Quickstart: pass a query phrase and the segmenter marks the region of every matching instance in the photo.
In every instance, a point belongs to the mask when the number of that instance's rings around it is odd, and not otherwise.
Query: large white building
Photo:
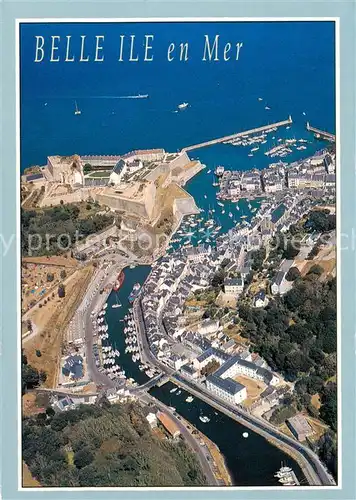
[[[196,247],[194,247],[187,249],[187,253],[188,261],[196,263],[202,262],[210,255],[212,250],[210,245],[203,245],[203,244]]]
[[[284,278],[285,274],[283,271],[279,271],[276,275],[272,284],[271,287],[272,294],[275,295],[279,294],[281,291],[281,284]]]
[[[247,398],[247,392],[245,386],[235,380],[234,377],[242,375],[261,381],[268,385],[276,386],[279,382],[279,378],[272,372],[268,369],[259,366],[251,361],[248,361],[247,356],[230,356],[218,349],[210,348],[197,358],[193,362],[195,368],[200,369],[209,363],[213,359],[219,362],[220,366],[214,373],[207,376],[206,380],[207,388],[219,397],[231,403],[239,404]]]
[[[216,395],[232,403],[239,404],[247,398],[247,392],[245,386],[234,380],[234,376],[243,375],[261,381],[268,385],[278,385],[279,379],[274,373],[267,369],[261,367],[246,359],[243,359],[239,356],[228,357],[230,358],[225,362],[212,374],[208,376],[206,380],[207,388]]]
[[[231,379],[224,379],[217,376],[214,374],[207,377],[207,387],[211,392],[215,394],[219,397],[231,403],[239,404],[247,398],[247,394],[246,387],[239,383]]]
[[[258,366],[252,362],[245,359],[242,359],[238,356],[234,356],[220,368],[220,370],[224,369],[220,376],[225,378],[230,377],[234,377],[238,375],[244,375],[251,378],[262,381],[268,385],[275,385],[279,383],[279,378],[272,372],[266,368],[262,368]]]
[[[281,179],[277,180],[271,180],[267,179],[264,183],[265,191],[267,193],[274,193],[280,191],[282,191],[284,186],[283,183],[283,181]]]
[[[233,296],[237,296],[243,292],[244,284],[244,282],[242,278],[226,278],[224,282],[224,290],[225,294]]]
[[[137,171],[143,168],[143,163],[140,159],[136,158],[124,159],[121,158],[117,163],[110,174],[109,183],[116,185],[120,184],[125,174],[132,174]]]

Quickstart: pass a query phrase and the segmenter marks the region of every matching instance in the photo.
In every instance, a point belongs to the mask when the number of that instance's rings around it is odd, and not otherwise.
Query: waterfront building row
[[[286,189],[319,189],[334,190],[336,181],[335,174],[335,164],[336,160],[335,155],[327,151],[323,151],[318,154],[301,162],[295,162],[289,165],[284,162],[273,163],[266,169],[259,171],[256,169],[242,172],[225,170],[220,180],[220,190],[218,197],[224,199],[233,199],[241,197],[244,193],[256,195],[265,193],[272,194],[280,192]]]

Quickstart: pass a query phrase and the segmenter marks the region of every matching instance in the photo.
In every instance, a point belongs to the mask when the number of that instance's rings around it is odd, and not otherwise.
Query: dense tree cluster
[[[88,163],[86,163],[83,168],[84,175],[85,174],[87,174],[93,170],[92,165]]]
[[[318,254],[320,250],[320,244],[319,239],[314,245],[307,256],[307,259],[310,260],[314,259]]]
[[[337,478],[337,442],[335,433],[329,431],[323,435],[320,439],[318,443],[318,452],[320,457],[326,465],[335,478]]]
[[[214,359],[211,361],[201,369],[201,375],[206,376],[215,372],[220,366],[220,364]]]
[[[266,249],[265,247],[261,247],[260,249],[253,251],[251,255],[252,260],[251,269],[255,271],[260,271],[262,270],[264,261],[266,257]]]
[[[23,422],[23,458],[33,475],[43,486],[54,487],[65,486],[72,487],[169,486],[198,486],[206,483],[196,458],[183,442],[162,441],[153,435],[138,405],[128,405],[82,405],[77,409],[59,413],[49,411],[36,417],[25,418]]]
[[[46,373],[43,371],[39,371],[28,363],[26,355],[22,352],[21,362],[22,374],[22,394],[26,393],[26,391],[30,390],[39,386],[43,382],[45,382],[46,378]],[[41,356],[41,352],[36,350],[36,355],[37,355]]]
[[[276,425],[278,425],[282,424],[286,420],[292,417],[296,414],[296,409],[292,406],[283,406],[275,409],[272,414],[270,420],[270,422]]]
[[[310,396],[317,393],[321,394],[321,403],[320,416],[334,429],[336,429],[336,386],[334,391],[330,391],[330,384],[325,385],[330,378],[336,376],[337,369],[336,354],[337,343],[336,330],[336,278],[323,282],[318,279],[319,269],[311,270],[306,277],[297,279],[293,284],[293,288],[282,297],[275,299],[263,310],[257,310],[246,305],[239,305],[239,315],[242,321],[242,335],[250,339],[254,347],[273,369],[284,374],[287,380],[295,382],[296,394],[301,405],[307,407],[310,402]]]
[[[322,405],[320,409],[320,415],[323,420],[330,426],[332,430],[336,432],[337,428],[337,387],[336,383],[330,382],[321,390],[321,399]]]
[[[336,214],[330,214],[330,210],[324,209],[326,210],[314,210],[309,213],[306,221],[304,225],[305,229],[310,232],[316,231],[317,232],[327,232],[336,229]]]
[[[293,266],[291,267],[290,267],[286,274],[285,279],[288,281],[295,281],[296,279],[301,277],[301,274],[298,268],[294,266]]]
[[[104,229],[113,223],[113,215],[94,215],[89,218],[79,218],[80,210],[78,206],[69,204],[62,205],[40,211],[30,210],[22,210],[21,219],[21,235],[22,255],[28,255],[30,249],[32,255],[49,255],[60,254],[72,248],[79,239],[100,231]]]
[[[295,230],[291,230],[287,233],[282,233],[280,232],[275,235],[271,243],[271,249],[272,249],[269,253],[268,259],[271,260],[271,259],[276,260],[277,264],[283,259],[293,260],[298,254],[300,250],[300,235]]]

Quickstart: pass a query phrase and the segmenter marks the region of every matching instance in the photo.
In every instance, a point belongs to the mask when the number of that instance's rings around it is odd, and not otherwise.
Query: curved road
[[[187,443],[192,449],[195,453],[198,459],[203,472],[207,480],[208,486],[218,486],[219,484],[212,469],[212,458],[209,452],[205,446],[201,446],[197,439],[194,437],[181,420],[177,418],[167,406],[163,403],[154,398],[146,393],[145,398],[147,402],[151,402],[157,407],[161,410],[168,414],[175,423],[184,439]]]
[[[317,456],[308,448],[279,431],[270,424],[257,418],[238,407],[233,407],[221,399],[214,396],[202,386],[193,383],[179,375],[172,369],[160,362],[152,355],[145,332],[145,326],[141,308],[140,301],[136,300],[133,307],[135,321],[139,328],[140,338],[139,344],[142,357],[148,362],[155,366],[164,374],[170,377],[182,386],[195,393],[201,398],[219,410],[262,435],[275,441],[280,445],[299,456],[300,460],[304,465],[304,469],[310,485],[335,485],[333,479],[322,464]],[[106,387],[117,388],[120,386],[98,370],[92,353],[93,339],[93,327],[90,312],[99,306],[101,297],[97,292],[95,288],[99,283],[101,287],[110,282],[109,273],[100,270],[98,274],[88,290],[86,295],[87,303],[83,317],[83,327],[85,331],[85,336],[88,372],[92,380],[97,384]],[[141,386],[134,389],[136,393],[148,389],[157,383],[161,375]],[[123,258],[122,266],[127,265]]]
[[[145,332],[145,328],[140,301],[136,300],[134,304],[134,314],[135,320],[139,328],[141,339],[141,346],[147,360],[158,368],[164,373],[174,379],[180,385],[195,393],[207,402],[240,423],[252,429],[267,438],[271,438],[284,448],[287,448],[299,456],[300,460],[304,465],[304,468],[309,484],[316,485],[333,486],[335,483],[332,477],[320,461],[317,455],[304,445],[282,433],[270,424],[257,418],[238,407],[233,407],[221,399],[216,397],[202,386],[193,383],[187,380],[165,365],[160,362],[152,355]]]

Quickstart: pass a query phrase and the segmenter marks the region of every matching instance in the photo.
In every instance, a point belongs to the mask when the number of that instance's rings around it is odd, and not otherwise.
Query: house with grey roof
[[[283,271],[279,271],[276,275],[271,286],[271,291],[273,295],[276,295],[280,293],[280,286],[284,278],[285,274]]]
[[[224,290],[225,294],[233,296],[237,296],[243,292],[244,284],[243,278],[226,278],[224,281]]]
[[[230,378],[224,379],[214,374],[212,374],[207,377],[206,382],[207,387],[211,392],[215,394],[222,399],[226,400],[230,403],[239,404],[247,398],[247,394],[246,387]]]
[[[120,184],[121,181],[127,170],[127,166],[125,160],[121,159],[116,163],[110,175],[109,179],[109,183],[112,184],[116,185]]]
[[[287,425],[294,435],[299,441],[303,441],[314,432],[310,425],[306,419],[301,413],[292,417],[287,420]]]
[[[260,290],[254,297],[253,306],[257,308],[261,308],[266,307],[268,303],[268,299],[264,290]]]

